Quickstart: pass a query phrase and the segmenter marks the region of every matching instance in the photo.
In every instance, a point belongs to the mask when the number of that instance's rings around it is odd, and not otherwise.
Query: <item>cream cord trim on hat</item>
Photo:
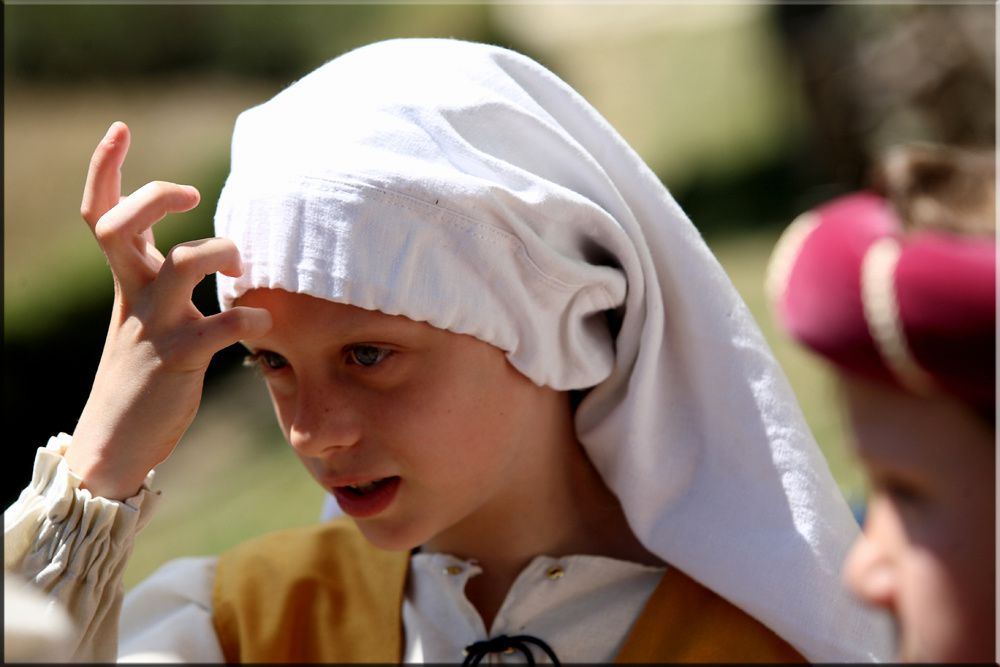
[[[805,242],[818,225],[820,220],[819,216],[813,212],[808,211],[797,216],[779,238],[772,253],[765,272],[765,291],[768,301],[772,308],[776,308],[780,302],[787,288],[792,270]]]
[[[933,378],[921,367],[909,348],[896,297],[895,282],[895,272],[902,251],[897,240],[891,237],[884,237],[871,244],[862,260],[861,269],[861,296],[866,323],[880,355],[888,368],[902,385],[914,393],[925,395],[931,392],[935,385]]]

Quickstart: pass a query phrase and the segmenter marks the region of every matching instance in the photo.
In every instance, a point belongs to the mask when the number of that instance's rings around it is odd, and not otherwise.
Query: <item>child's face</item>
[[[995,546],[994,537],[995,451],[992,432],[957,402],[947,399],[921,399],[890,388],[850,379],[846,384],[849,412],[857,448],[872,483],[863,536],[853,546],[843,572],[848,586],[867,603],[886,608],[897,619],[900,659],[923,662],[992,660],[994,652],[994,596]]]
[[[352,516],[371,543],[386,549],[409,549],[439,537],[456,537],[447,544],[461,544],[460,535],[472,535],[531,508],[547,480],[542,476],[560,456],[547,443],[572,421],[565,395],[534,384],[510,366],[501,350],[474,338],[437,329],[424,323],[280,290],[260,289],[246,293],[236,304],[266,308],[273,315],[274,327],[265,337],[244,342],[257,356],[285,437],[317,481],[336,496],[344,512]]]

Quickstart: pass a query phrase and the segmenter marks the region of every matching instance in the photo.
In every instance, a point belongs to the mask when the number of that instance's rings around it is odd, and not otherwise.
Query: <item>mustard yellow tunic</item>
[[[213,591],[213,621],[227,662],[312,662],[335,663],[360,662],[399,663],[403,657],[402,607],[410,554],[384,551],[372,546],[349,519],[315,526],[278,532],[242,544],[220,556]],[[758,621],[676,569],[669,567],[631,630],[615,661],[622,663],[736,662],[806,662],[798,652]]]

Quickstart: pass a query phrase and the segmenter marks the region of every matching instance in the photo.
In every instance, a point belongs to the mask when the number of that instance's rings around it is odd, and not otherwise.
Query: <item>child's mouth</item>
[[[357,484],[334,487],[332,491],[340,507],[346,514],[355,518],[363,518],[373,516],[381,512],[391,504],[399,487],[401,480],[397,475]]]
[[[383,486],[395,477],[389,477],[354,485],[349,485],[339,488],[342,488],[353,495],[360,497],[362,497]]]

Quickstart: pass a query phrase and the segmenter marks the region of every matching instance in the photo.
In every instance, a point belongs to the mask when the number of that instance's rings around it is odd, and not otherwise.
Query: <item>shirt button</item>
[[[560,565],[556,565],[549,568],[546,573],[547,578],[551,580],[558,580],[564,576],[564,570]]]
[[[445,567],[443,571],[445,574],[455,576],[460,574],[464,571],[463,567],[456,565],[451,565],[446,567]]]

